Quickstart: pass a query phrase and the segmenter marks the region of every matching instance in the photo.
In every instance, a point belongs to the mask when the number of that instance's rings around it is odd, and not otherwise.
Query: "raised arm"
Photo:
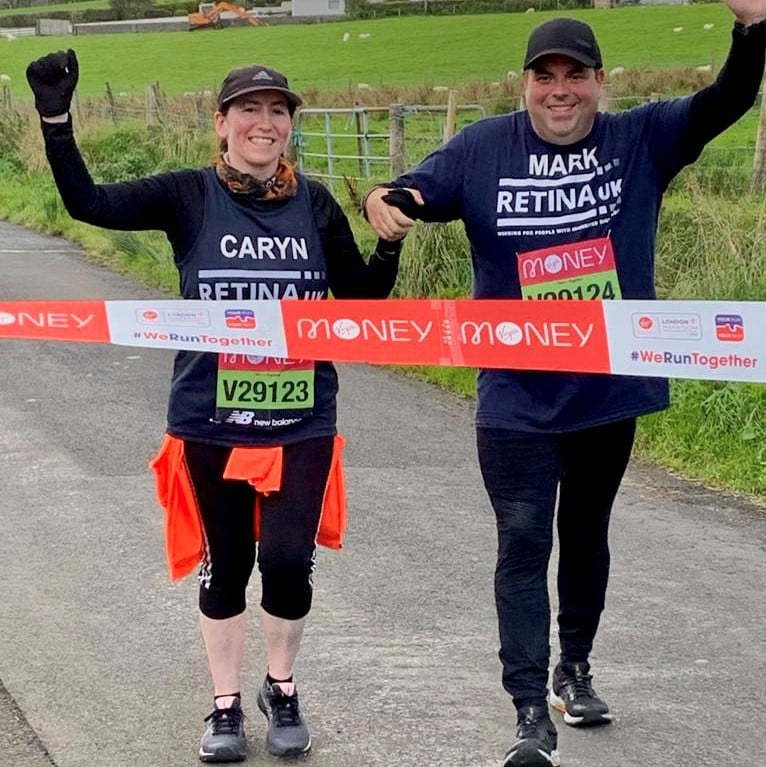
[[[57,187],[68,213],[74,218],[93,225],[114,229],[141,230],[155,229],[167,232],[171,240],[177,242],[179,238],[193,238],[194,233],[188,233],[189,225],[183,222],[183,211],[192,200],[202,194],[197,172],[189,171],[163,174],[126,182],[107,184],[95,184],[75,142],[71,116],[69,112],[73,94],[78,81],[79,67],[75,53],[72,49],[49,54],[31,63],[27,69],[27,79],[35,97],[35,107],[40,115],[46,154]]]
[[[689,114],[689,129],[685,148],[691,159],[695,159],[705,144],[721,133],[743,116],[755,103],[763,75],[766,52],[766,16],[757,12],[766,8],[766,0],[728,0],[727,5],[747,6],[734,12],[737,20],[732,31],[732,42],[727,58],[714,83],[698,91],[692,98]],[[741,19],[757,19],[749,24]]]

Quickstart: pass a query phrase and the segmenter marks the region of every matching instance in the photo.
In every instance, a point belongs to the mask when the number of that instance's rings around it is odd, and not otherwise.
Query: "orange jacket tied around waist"
[[[196,497],[184,455],[184,442],[166,433],[157,453],[149,464],[155,475],[157,500],[165,512],[165,546],[171,580],[178,580],[185,577],[198,567],[204,556],[204,532]],[[233,447],[223,475],[225,479],[248,481],[257,491],[254,516],[255,536],[257,541],[260,527],[260,495],[280,491],[282,478],[282,446],[261,448],[245,447]],[[324,495],[322,512],[316,539],[318,544],[334,549],[341,549],[347,521],[345,485],[342,463],[342,451],[346,441],[338,434],[335,438],[331,466]]]

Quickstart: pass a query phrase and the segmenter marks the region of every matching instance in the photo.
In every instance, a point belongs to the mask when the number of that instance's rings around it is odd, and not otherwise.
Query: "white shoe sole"
[[[580,717],[572,716],[567,712],[564,700],[551,691],[549,698],[551,707],[563,714],[564,722],[573,727],[582,726],[594,726],[611,723],[613,719],[612,714],[606,713],[593,718]]]

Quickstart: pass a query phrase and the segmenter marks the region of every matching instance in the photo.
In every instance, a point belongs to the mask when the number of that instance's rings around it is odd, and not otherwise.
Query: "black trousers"
[[[260,537],[257,549],[257,560],[262,584],[261,605],[269,615],[294,621],[308,614],[312,603],[316,537],[333,453],[334,437],[329,435],[286,445],[283,449],[282,487],[280,491],[261,496]],[[201,513],[206,542],[206,551],[200,574],[199,606],[202,614],[214,619],[224,619],[240,614],[246,607],[245,591],[256,560],[254,525],[255,489],[245,481],[222,479],[231,448],[189,441],[185,441],[185,456]]]
[[[499,627],[503,687],[510,693],[517,708],[530,704],[545,705],[550,654],[550,605],[546,576],[553,544],[553,519],[557,516],[559,555],[557,582],[559,604],[558,625],[562,659],[571,662],[588,660],[604,606],[610,563],[608,528],[612,506],[629,460],[635,433],[635,418],[565,434],[533,434],[494,429],[477,429],[478,456],[484,482],[496,516],[498,544],[495,578],[495,596]]]

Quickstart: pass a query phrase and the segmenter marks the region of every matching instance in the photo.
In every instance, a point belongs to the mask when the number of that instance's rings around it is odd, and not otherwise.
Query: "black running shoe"
[[[258,698],[258,706],[268,720],[268,729],[266,737],[266,748],[269,753],[278,756],[297,756],[308,752],[311,746],[311,740],[308,728],[300,712],[297,690],[291,696],[284,693],[278,683],[270,684],[266,678],[259,691]]]
[[[557,749],[557,732],[549,716],[547,707],[530,705],[518,709],[516,739],[505,756],[502,767],[558,767],[560,763],[559,755]]]
[[[245,716],[241,708],[240,701],[235,699],[231,707],[213,710],[205,719],[208,724],[202,739],[199,751],[199,759],[203,762],[230,762],[243,761],[246,757],[246,747],[244,729],[244,722]]]
[[[607,704],[598,697],[594,691],[591,682],[592,677],[589,673],[589,665],[584,662],[577,663],[560,663],[554,668],[550,701],[552,707],[564,714],[564,722],[573,726],[592,726],[611,723],[612,719]]]

